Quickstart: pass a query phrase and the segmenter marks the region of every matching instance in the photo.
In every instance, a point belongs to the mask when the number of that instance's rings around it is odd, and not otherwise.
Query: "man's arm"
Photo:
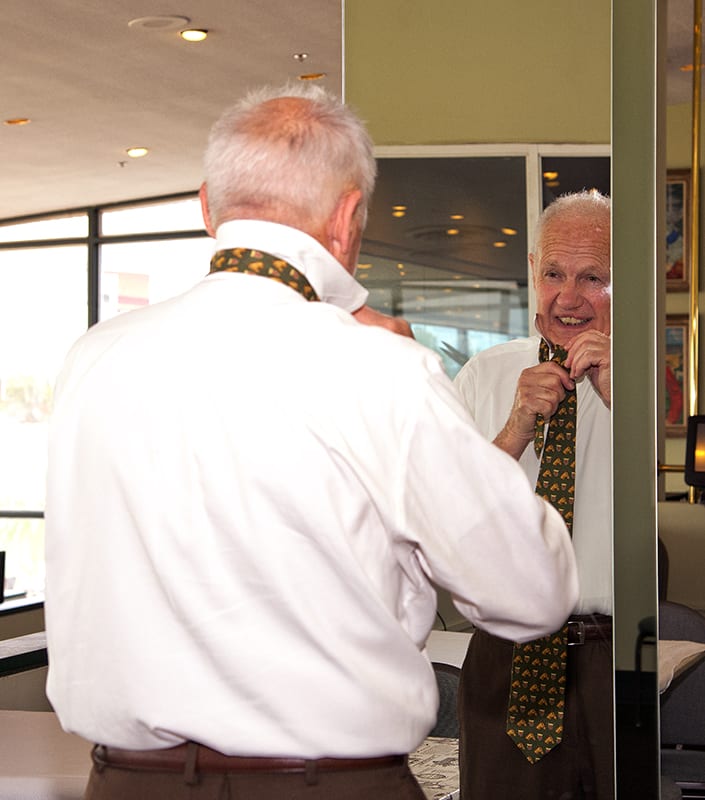
[[[410,325],[402,317],[394,317],[383,314],[374,310],[368,306],[366,304],[352,313],[356,320],[362,324],[382,327],[398,334],[414,338]]]
[[[494,439],[494,444],[514,458],[518,460],[534,436],[536,418],[540,413],[546,421],[554,414],[566,391],[574,388],[574,381],[566,370],[554,362],[546,362],[523,370],[519,378],[510,415],[502,429]]]

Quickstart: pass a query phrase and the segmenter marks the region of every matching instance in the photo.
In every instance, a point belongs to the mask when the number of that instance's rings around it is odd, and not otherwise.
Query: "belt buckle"
[[[568,637],[568,646],[581,645],[585,643],[586,636],[585,625],[584,621],[580,620],[576,620],[574,621],[568,621],[569,636]],[[572,629],[575,641],[571,641],[570,633]]]

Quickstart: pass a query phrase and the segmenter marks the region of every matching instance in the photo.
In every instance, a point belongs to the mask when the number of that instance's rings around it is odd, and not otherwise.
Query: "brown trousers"
[[[408,764],[380,768],[339,771],[312,771],[307,774],[299,773],[265,772],[199,773],[197,783],[188,783],[184,774],[172,772],[150,771],[111,766],[93,767],[83,800],[425,800],[425,796],[408,766]]]
[[[614,754],[612,687],[613,681],[611,640],[588,642],[568,648],[567,683],[563,741],[536,764],[530,764],[507,734],[505,729],[513,644],[478,630],[472,637],[461,672],[459,695],[460,743],[459,758],[461,797],[465,800],[614,800]]]

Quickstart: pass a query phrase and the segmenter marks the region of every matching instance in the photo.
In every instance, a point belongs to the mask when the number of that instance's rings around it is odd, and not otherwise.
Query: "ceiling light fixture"
[[[506,247],[507,243],[502,241],[496,241],[492,243],[495,248],[501,248]]]
[[[160,16],[147,16],[133,19],[128,22],[128,27],[153,31],[169,31],[183,29],[187,27],[190,23],[190,19],[183,16],[164,15]]]
[[[28,118],[12,118],[4,120],[4,124],[8,126],[20,126],[28,124],[32,121]]]
[[[456,228],[450,228],[446,230],[446,234],[449,236],[454,236],[459,235],[460,231]]]
[[[126,150],[127,155],[131,158],[140,158],[145,156],[149,153],[149,149],[145,147],[131,147]]]
[[[555,180],[558,176],[559,173],[556,171],[545,171],[544,173],[543,171],[543,176],[547,181],[551,181]]]
[[[205,40],[208,35],[208,30],[204,29],[184,29],[179,34],[182,39],[189,42],[200,42]]]
[[[392,216],[398,218],[400,218],[404,217],[406,212],[402,210],[396,210],[392,212]]]
[[[502,229],[501,227],[501,232],[505,235],[509,236],[513,236],[517,234],[517,230],[512,228],[507,227],[503,227]]]
[[[322,72],[317,73],[310,73],[299,75],[298,79],[302,81],[312,81],[319,80],[326,77],[326,73]]]
[[[293,56],[294,60],[301,62],[305,61],[308,57],[308,53],[302,52],[298,52],[300,53],[294,53]]]
[[[464,219],[464,215],[462,214],[451,214],[450,217],[451,220],[459,221]]]

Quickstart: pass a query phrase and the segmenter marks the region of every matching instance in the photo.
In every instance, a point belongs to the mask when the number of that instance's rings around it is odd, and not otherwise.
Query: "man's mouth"
[[[589,322],[589,319],[583,319],[570,316],[559,316],[558,319],[561,324],[569,326],[576,326],[584,324]]]

